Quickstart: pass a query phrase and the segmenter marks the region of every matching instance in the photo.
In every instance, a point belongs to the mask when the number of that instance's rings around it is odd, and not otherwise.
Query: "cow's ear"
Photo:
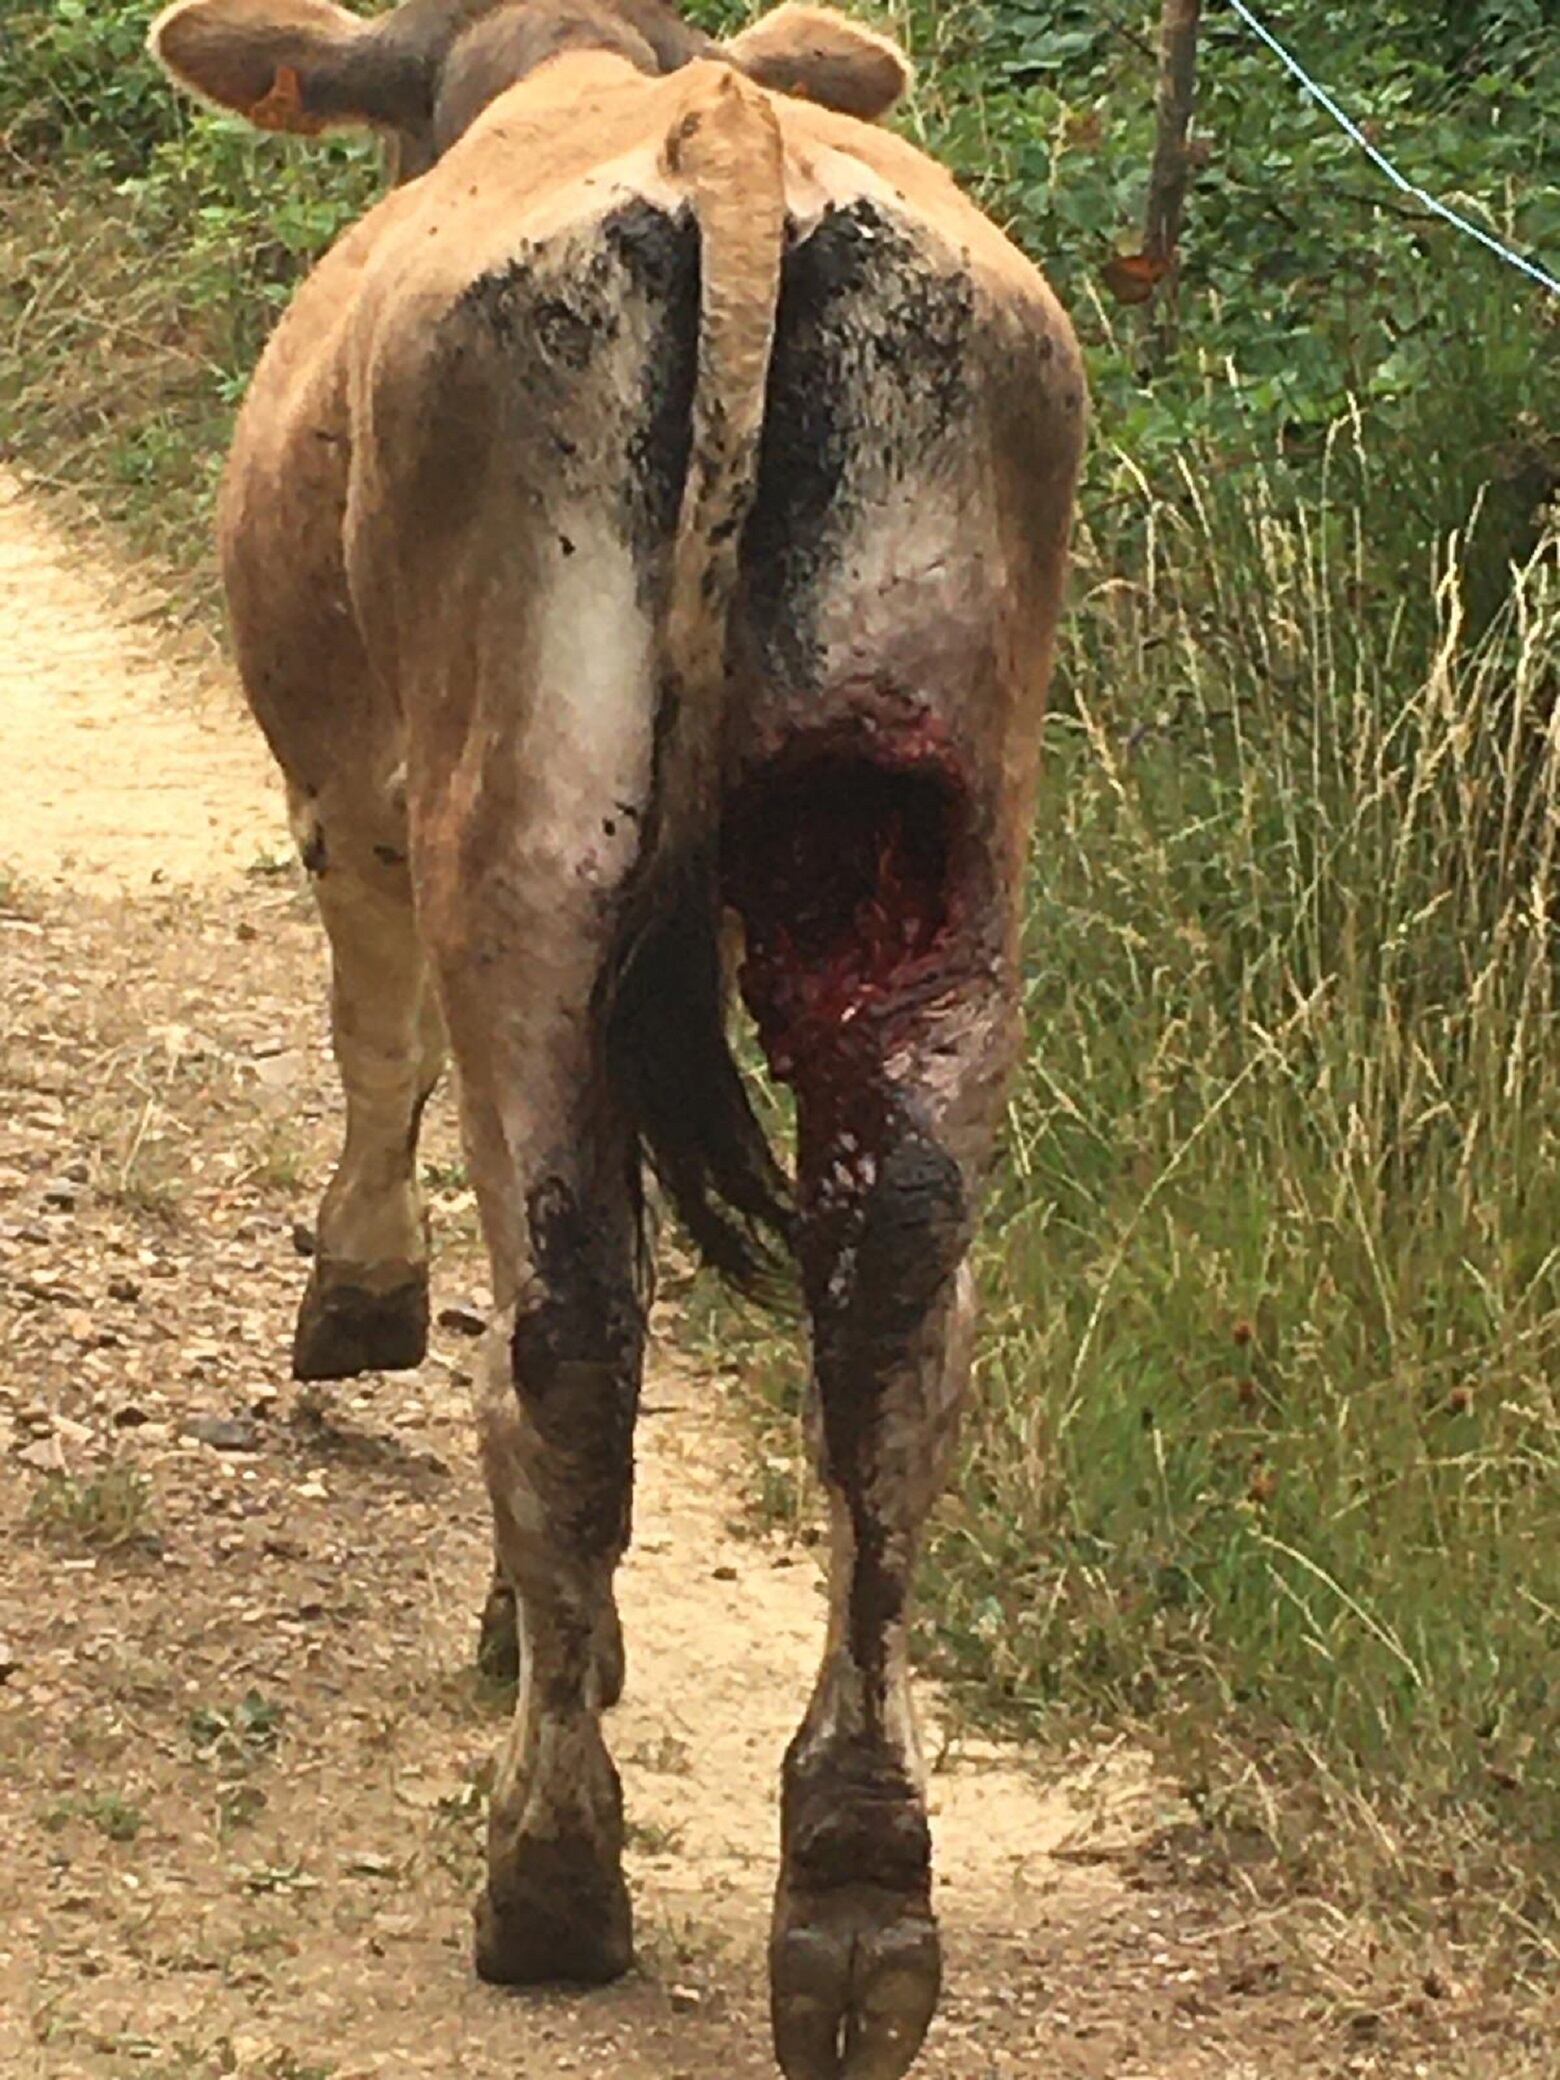
[[[364,124],[395,128],[417,123],[426,116],[430,94],[428,59],[378,33],[384,24],[362,20],[325,0],[178,0],[153,23],[148,40],[154,56],[177,82],[211,102],[241,115],[260,128],[310,135],[337,124]]]
[[[907,56],[892,39],[851,21],[828,7],[787,3],[720,47],[720,53],[760,86],[816,102],[833,110],[869,120],[883,115],[906,94],[914,76]]]

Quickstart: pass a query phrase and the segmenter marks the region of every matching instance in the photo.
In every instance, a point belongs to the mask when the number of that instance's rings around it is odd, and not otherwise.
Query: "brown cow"
[[[246,693],[287,779],[297,835],[332,945],[334,1030],[348,1119],[294,1348],[302,1377],[416,1364],[426,1341],[428,1262],[414,1163],[418,1119],[449,1042],[496,1295],[478,1408],[500,1569],[483,1628],[490,1657],[509,1655],[518,1596],[521,1687],[494,1796],[475,1960],[492,1981],[605,1980],[631,1961],[620,1791],[600,1725],[623,1680],[612,1574],[625,1547],[645,1311],[642,1155],[708,1256],[740,1280],[793,1249],[811,1321],[816,1434],[832,1507],[831,1613],[819,1682],[784,1764],[783,1839],[771,1958],[776,2052],[791,2080],[892,2080],[912,2062],[939,1990],[929,1845],[907,1671],[907,1594],[922,1526],[945,1473],[968,1369],[972,1300],[965,1258],[1015,1042],[1020,877],[1085,406],[1075,341],[1045,282],[935,165],[869,123],[905,86],[895,48],[821,9],[786,7],[726,45],[710,45],[657,0],[414,0],[369,23],[318,0],[183,0],[156,24],[153,49],[179,81],[267,127],[380,126],[407,180],[334,247],[300,291],[255,374],[228,466],[219,526],[232,620]],[[742,921],[741,989],[775,1072],[796,1094],[799,1158],[794,1202],[754,1120],[725,1038],[719,930],[723,906]]]

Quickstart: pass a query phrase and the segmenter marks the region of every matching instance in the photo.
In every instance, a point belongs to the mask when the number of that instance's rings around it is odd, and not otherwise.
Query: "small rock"
[[[261,1438],[255,1424],[247,1418],[205,1414],[188,1418],[183,1426],[183,1433],[220,1451],[253,1451],[259,1448]]]
[[[114,1300],[131,1304],[140,1298],[141,1290],[140,1282],[126,1275],[120,1274],[109,1279],[106,1289],[108,1297]]]
[[[20,1462],[39,1471],[59,1473],[65,1471],[65,1457],[59,1439],[51,1435],[23,1447],[16,1455]]]
[[[736,1582],[739,1578],[737,1567],[727,1564],[722,1564],[715,1567],[712,1571],[711,1578],[716,1581],[727,1582]]]
[[[65,1166],[61,1176],[66,1180],[79,1185],[89,1182],[91,1173],[88,1163],[84,1159],[78,1158]]]
[[[93,1433],[89,1426],[62,1415],[57,1415],[54,1419],[53,1427],[56,1435],[67,1443],[81,1445],[91,1441]]]
[[[21,1663],[15,1651],[7,1640],[0,1638],[0,1686],[5,1683],[20,1670]]]
[[[114,1425],[119,1428],[134,1428],[143,1425],[149,1421],[148,1412],[138,1404],[133,1402],[124,1402],[114,1409],[111,1419]]]
[[[61,1179],[46,1185],[42,1194],[44,1205],[67,1211],[74,1210],[78,1202],[79,1193],[76,1185],[68,1179]]]
[[[254,1063],[254,1073],[263,1090],[274,1095],[284,1095],[300,1080],[306,1064],[303,1055],[297,1050],[286,1049],[258,1057]]]
[[[668,1992],[669,2005],[674,2013],[687,2014],[695,2011],[702,2005],[702,1997],[697,1989],[683,1985],[671,1987]]]
[[[437,1319],[439,1325],[456,1333],[473,1338],[483,1336],[488,1325],[485,1316],[474,1307],[467,1304],[449,1305],[439,1311]]]

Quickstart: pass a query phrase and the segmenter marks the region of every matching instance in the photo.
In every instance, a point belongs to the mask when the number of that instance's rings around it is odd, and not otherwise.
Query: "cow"
[[[1073,332],[1044,279],[936,164],[876,123],[908,83],[895,45],[825,9],[785,6],[723,44],[694,32],[661,0],[415,0],[368,20],[321,0],[179,0],[152,28],[152,50],[178,83],[268,129],[370,125],[386,136],[395,184],[305,280],[260,361],[238,421],[218,511],[225,588],[243,689],[285,778],[293,828],[327,934],[346,1142],[323,1199],[292,1359],[301,1379],[416,1365],[428,1337],[428,1250],[415,1166],[419,1118],[449,1050],[495,1295],[475,1396],[497,1557],[481,1648],[519,1682],[493,1795],[474,1963],[492,1983],[607,1982],[632,1962],[621,1790],[601,1726],[624,1681],[613,1573],[625,1550],[649,1279],[645,1170],[713,1265],[749,1290],[798,1278],[810,1329],[812,1426],[831,1517],[829,1616],[818,1682],[783,1763],[781,1847],[770,1951],[774,2050],[787,2080],[895,2080],[916,2057],[942,1973],[906,1633],[911,1577],[927,1515],[947,1473],[969,1368],[973,1298],[966,1258],[1017,1044],[1021,881],[1087,400]],[[795,1183],[771,1151],[732,1049],[725,982],[731,967],[764,1054],[796,1105]]]

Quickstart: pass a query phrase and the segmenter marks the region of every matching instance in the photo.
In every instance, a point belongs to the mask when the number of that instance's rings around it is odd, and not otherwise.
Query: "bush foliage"
[[[1026,963],[1030,1047],[983,1251],[988,1313],[962,1476],[930,1552],[931,1653],[1027,1726],[1147,1723],[1164,1730],[1213,1811],[1239,1787],[1303,1784],[1372,1811],[1370,1883],[1410,1890],[1425,1832],[1458,1898],[1474,1879],[1541,1948],[1560,1833],[1560,1084],[1556,851],[1560,838],[1560,577],[1553,502],[1560,471],[1560,303],[1388,186],[1227,9],[1206,9],[1183,262],[1171,329],[1113,301],[1106,264],[1136,246],[1152,135],[1154,8],[1105,0],[907,0],[897,13],[922,66],[907,127],[946,160],[1045,268],[1073,313],[1089,357],[1096,420],[1035,851]],[[12,0],[13,55],[0,74],[0,309],[15,349],[0,390],[10,451],[187,564],[231,408],[264,332],[301,268],[375,189],[375,149],[360,140],[292,146],[180,105],[139,52],[146,8],[117,0]],[[1560,266],[1560,47],[1542,0],[1384,0],[1369,9],[1268,0],[1266,18],[1412,179],[1551,267]],[[794,1370],[753,1364],[790,1408]]]

